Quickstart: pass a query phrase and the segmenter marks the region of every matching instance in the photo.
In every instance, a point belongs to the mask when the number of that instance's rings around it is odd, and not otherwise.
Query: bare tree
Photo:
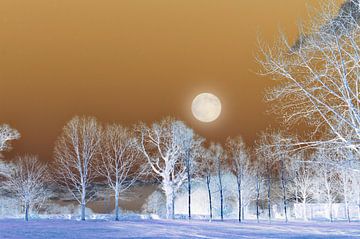
[[[222,176],[225,166],[225,162],[226,156],[224,152],[223,147],[219,144],[211,143],[209,148],[210,152],[210,157],[212,157],[215,163],[215,165],[218,181],[218,187],[220,199],[220,215],[222,222],[224,219],[224,186],[222,180]]]
[[[212,221],[213,217],[212,195],[211,188],[211,179],[212,175],[216,172],[216,168],[214,158],[210,155],[210,150],[202,146],[201,146],[199,150],[200,153],[198,159],[197,157],[198,165],[199,175],[205,177],[206,181],[207,189],[208,193],[209,209],[209,213],[210,221]]]
[[[352,203],[354,203],[357,207],[358,215],[358,219],[360,219],[360,168],[359,164],[355,164],[357,165],[354,165],[354,171],[353,169],[350,173],[350,175],[352,182]]]
[[[106,126],[103,134],[101,156],[99,167],[96,169],[100,176],[104,177],[112,190],[113,190],[115,198],[115,220],[119,221],[119,199],[120,193],[125,191],[135,183],[138,178],[140,166],[137,160],[138,153],[136,139],[128,129],[116,124]]]
[[[34,208],[41,205],[50,195],[50,192],[47,187],[48,177],[47,168],[46,164],[41,163],[36,156],[25,155],[27,156],[20,156],[15,159],[13,170],[7,179],[5,186],[13,195],[17,197],[24,209],[24,217],[27,222],[29,218],[29,213],[30,209]]]
[[[144,124],[140,124],[138,127],[138,131],[140,134],[138,142],[139,146],[139,150],[143,153],[152,172],[161,179],[162,189],[164,191],[166,199],[166,217],[174,219],[175,215],[175,203],[174,203],[176,194],[179,189],[187,177],[187,169],[184,157],[188,143],[194,136],[193,131],[180,121],[176,121],[171,118],[165,118],[165,119],[149,127]]]
[[[262,169],[260,171],[266,179],[267,191],[268,214],[268,219],[270,222],[272,217],[271,208],[271,196],[272,180],[271,180],[274,168],[274,162],[276,158],[276,152],[274,152],[274,148],[268,134],[264,132],[262,132],[260,136],[260,138],[256,143],[256,149],[255,149],[258,162],[258,166]]]
[[[307,204],[312,197],[313,196],[314,182],[315,184],[314,178],[314,174],[315,174],[313,166],[314,165],[309,163],[304,159],[300,159],[302,160],[298,162],[300,166],[297,172],[296,171],[296,176],[293,178],[292,183],[289,190],[297,192],[298,196],[301,200],[302,201],[303,217],[304,221],[308,221],[307,214]]]
[[[12,128],[8,125],[6,124],[2,124],[4,125],[0,125],[0,152],[3,151],[5,151],[11,148],[10,141],[15,140],[20,138],[20,133],[16,130]]]
[[[201,153],[201,147],[204,140],[204,139],[198,136],[194,136],[192,137],[188,137],[188,141],[184,141],[184,156],[186,167],[187,182],[188,190],[188,220],[192,219],[191,218],[191,179],[197,171],[198,170],[198,166],[196,163],[196,159]]]
[[[86,204],[92,199],[93,195],[90,189],[92,183],[96,175],[94,169],[95,161],[100,153],[100,144],[102,131],[101,127],[95,118],[91,117],[80,117],[76,116],[66,124],[60,137],[57,139],[54,152],[56,169],[57,182],[66,187],[72,195],[81,206],[81,220],[85,220],[85,212]]]
[[[352,161],[354,160],[354,156],[353,152],[348,149],[340,149],[342,150],[337,150],[338,156],[341,160],[338,165],[338,174],[341,186],[341,192],[345,206],[345,214],[348,221],[349,222],[351,222],[349,207],[352,195],[352,177],[351,179],[353,169],[352,168]]]
[[[285,221],[288,222],[288,209],[287,205],[288,203],[287,190],[288,192],[287,186],[289,174],[289,163],[294,153],[293,144],[294,140],[292,136],[286,135],[282,132],[278,131],[279,132],[272,132],[268,135],[271,145],[271,150],[274,156],[274,163],[277,163],[279,168],[281,189],[282,193],[282,197],[285,219]]]
[[[328,205],[328,215],[331,222],[333,222],[333,205],[336,199],[337,195],[337,191],[340,185],[339,184],[338,175],[338,171],[336,165],[338,164],[334,160],[335,155],[333,154],[331,149],[325,150],[321,148],[315,155],[315,160],[316,160],[314,165],[317,169],[315,172],[315,178],[314,180],[318,182],[319,190],[320,194]]]
[[[257,185],[259,182],[259,192],[260,194],[261,181],[257,182],[257,178],[256,173],[253,167],[253,165],[248,164],[244,170],[243,173],[242,177],[241,196],[241,204],[242,208],[241,213],[241,217],[244,222],[245,218],[245,213],[247,208],[250,204],[251,202],[256,201],[257,197]]]
[[[246,173],[245,171],[249,169],[250,159],[249,153],[243,140],[241,136],[239,136],[233,139],[228,138],[226,143],[227,147],[228,155],[231,161],[231,168],[232,172],[236,177],[237,181],[238,197],[238,220],[240,223],[243,218],[244,220],[244,206],[242,203],[242,191],[244,190],[242,187],[242,182]]]
[[[303,150],[299,150],[301,151],[298,151],[293,154],[288,166],[289,170],[289,183],[288,183],[290,187],[288,187],[288,191],[291,196],[296,204],[299,203],[299,198],[300,200],[298,189],[298,187],[295,187],[294,184],[293,180],[298,176],[298,173],[301,167],[301,166],[300,162],[305,160],[305,151]]]
[[[264,173],[262,172],[264,169],[261,164],[263,163],[259,160],[256,160],[253,164],[252,169],[252,173],[255,177],[255,181],[256,203],[256,216],[258,224],[260,221],[260,195],[262,190],[263,184],[263,180],[262,175],[264,175]]]
[[[360,88],[360,49],[359,44],[360,29],[358,9],[359,0],[350,0],[336,13],[337,5],[335,1],[328,1],[320,13],[306,24],[299,27],[300,39],[294,44],[289,43],[285,36],[281,36],[279,41],[273,48],[260,44],[262,55],[259,60],[263,68],[263,73],[270,76],[279,83],[268,92],[267,100],[278,102],[273,109],[283,116],[286,123],[294,123],[304,120],[309,124],[315,125],[312,132],[314,136],[328,130],[332,133],[329,137],[302,143],[303,146],[317,146],[325,143],[334,145],[331,147],[349,148],[359,153],[360,141],[360,100],[359,96]],[[346,135],[338,126],[349,129]]]

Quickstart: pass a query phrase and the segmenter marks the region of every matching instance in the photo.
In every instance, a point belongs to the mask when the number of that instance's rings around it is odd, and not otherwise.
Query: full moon
[[[195,97],[192,103],[192,112],[195,118],[200,121],[203,122],[207,123],[215,121],[220,115],[221,111],[221,103],[218,97],[210,93],[201,93]]]

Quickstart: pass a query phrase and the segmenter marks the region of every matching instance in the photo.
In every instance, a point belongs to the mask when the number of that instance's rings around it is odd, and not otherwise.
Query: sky
[[[271,44],[280,29],[284,30],[291,40],[297,37],[297,24],[301,18],[306,20],[308,5],[316,6],[316,0],[190,0],[63,0],[1,0],[0,8],[0,123],[8,123],[22,133],[22,138],[13,144],[13,151],[8,156],[24,153],[38,154],[42,160],[52,160],[54,144],[64,125],[75,115],[89,115],[97,117],[103,123],[118,123],[129,126],[140,121],[151,123],[169,115],[184,121],[198,133],[212,141],[223,142],[229,136],[242,135],[251,146],[259,133],[270,125],[277,128],[278,122],[275,116],[265,113],[270,106],[264,102],[264,90],[270,86],[270,80],[259,75],[259,66],[255,59],[257,52],[257,37]],[[223,108],[220,118],[214,122],[205,124],[196,120],[191,114],[191,102],[196,95],[203,92],[211,92],[220,98]]]

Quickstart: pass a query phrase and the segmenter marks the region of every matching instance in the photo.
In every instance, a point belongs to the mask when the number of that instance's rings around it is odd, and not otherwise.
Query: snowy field
[[[78,239],[99,238],[147,238],[145,239],[156,238],[231,238],[360,238],[360,223],[328,223],[324,222],[320,223],[308,222],[310,223],[293,222],[286,224],[282,222],[274,222],[271,224],[264,222],[259,224],[255,222],[248,222],[241,224],[234,221],[218,222],[196,221],[189,223],[186,221],[143,220],[123,221],[118,222],[110,221],[90,220],[85,222],[70,220],[34,220],[27,223],[19,219],[11,219],[9,220],[0,220],[0,239],[13,238],[19,239],[24,238],[30,239],[37,238],[48,238],[55,239],[74,238]]]

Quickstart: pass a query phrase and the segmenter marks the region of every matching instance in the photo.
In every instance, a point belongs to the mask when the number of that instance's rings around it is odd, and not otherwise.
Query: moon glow
[[[202,93],[197,96],[194,99],[192,103],[192,112],[193,114],[196,119],[202,122],[209,123],[214,121],[220,116],[222,107],[220,101],[218,97],[210,93]]]

